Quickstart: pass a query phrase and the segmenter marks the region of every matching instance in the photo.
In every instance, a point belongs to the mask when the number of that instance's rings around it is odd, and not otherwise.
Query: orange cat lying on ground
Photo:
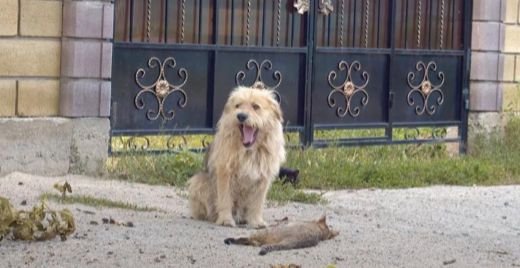
[[[224,239],[224,242],[229,245],[232,244],[261,246],[260,255],[264,255],[272,251],[296,249],[316,246],[320,241],[332,239],[340,233],[331,229],[330,229],[326,222],[325,215],[316,221],[292,223],[277,226],[258,231],[249,237],[231,238]]]

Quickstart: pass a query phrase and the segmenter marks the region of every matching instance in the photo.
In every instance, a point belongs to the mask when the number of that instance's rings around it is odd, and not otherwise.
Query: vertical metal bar
[[[464,0],[464,22],[463,24],[464,40],[463,39],[464,54],[462,76],[462,81],[461,116],[462,122],[460,130],[461,141],[459,145],[459,151],[464,154],[467,152],[468,132],[468,122],[469,100],[469,92],[470,94],[469,82],[471,62],[471,43],[472,21],[472,12],[473,8],[472,6],[473,0]]]
[[[340,11],[340,28],[339,45],[341,47],[343,47],[343,42],[344,24],[345,12],[345,8],[344,1],[346,0],[341,0]]]
[[[198,43],[201,44],[201,40],[202,26],[202,9],[202,0],[199,0],[198,19]]]
[[[418,0],[417,11],[417,44],[416,48],[418,48],[418,49],[422,47],[422,35],[421,37],[422,31],[422,0]]]
[[[234,33],[234,4],[234,0],[231,0],[231,26],[230,41],[230,45],[233,45]]]
[[[246,24],[246,30],[245,45],[248,46],[249,46],[250,35],[251,11],[251,0],[247,0],[247,7]]]
[[[388,125],[385,129],[385,135],[390,143],[393,139],[393,124],[391,116],[393,99],[394,94],[392,88],[389,87],[393,84],[392,83],[391,79],[396,79],[391,77],[390,72],[395,64],[395,58],[396,42],[395,38],[397,25],[396,26],[396,21],[397,0],[392,0],[390,3],[390,22],[387,29],[389,33],[388,44],[391,50],[387,66],[386,78],[388,87],[386,94],[387,101],[386,118]]]
[[[381,0],[379,0],[377,4],[378,5],[377,12],[377,26],[376,43],[376,48],[380,48],[380,30],[381,24],[380,26],[381,14]]]
[[[294,47],[294,39],[295,23],[295,13],[293,12],[290,13],[291,19],[291,35],[290,46],[293,47]]]
[[[129,29],[129,41],[132,42],[133,40],[133,29],[134,11],[134,0],[131,0],[130,3],[130,12]]]
[[[157,23],[159,25],[158,30],[157,37],[157,41],[158,43],[162,42],[164,36],[163,32],[164,28],[164,6],[164,1],[162,0],[160,2],[159,13],[160,15],[158,16]]]
[[[266,18],[266,6],[267,0],[263,0],[262,18],[262,27],[261,36],[262,34],[261,41],[261,46],[265,46],[265,36]]]
[[[141,32],[142,34],[140,40],[141,42],[145,42],[147,37],[147,17],[147,2],[149,1],[143,1],[143,14],[142,12],[143,20]]]
[[[408,14],[409,4],[408,0],[406,0],[405,3],[405,19],[404,26],[405,30],[404,47],[406,50],[408,43]]]
[[[370,4],[369,0],[365,0],[365,20],[364,25],[365,23],[364,36],[364,45],[366,49],[368,46],[368,41],[369,23],[369,18],[370,12],[369,7],[370,9]]]
[[[441,4],[440,19],[441,20],[440,25],[440,31],[439,48],[442,50],[444,47],[444,32],[445,14],[445,0],[441,0]]]
[[[433,4],[433,0],[429,0],[430,5],[429,16],[429,24],[428,31],[429,35],[428,40],[428,48],[430,49],[432,48],[431,44],[432,34],[432,22],[433,18],[432,16]]]
[[[330,47],[331,33],[331,17],[333,17],[329,14],[326,18],[327,24],[326,24],[327,29],[326,33],[327,31],[326,43],[327,45],[325,46]]]
[[[357,5],[357,0],[354,0],[354,4],[353,13],[354,14],[353,19],[353,23],[352,40],[352,47],[356,47],[355,39],[356,33],[356,29],[357,25],[356,21]]]
[[[451,49],[454,49],[455,47],[455,0],[451,0]],[[462,0],[464,1],[466,0]]]
[[[218,49],[213,49],[210,54],[210,65],[212,69],[210,70],[211,76],[211,80],[207,87],[207,109],[206,114],[208,119],[207,126],[213,127],[217,124],[214,121],[213,111],[214,107],[215,83],[217,77],[217,73],[216,71],[218,63]],[[221,0],[215,0],[214,2],[212,27],[213,29],[213,44],[217,44],[219,39],[219,25],[220,20],[219,15],[219,9],[221,6]],[[224,37],[223,43],[226,44],[225,35]],[[225,18],[228,13],[224,13]],[[228,25],[224,24],[226,28],[226,30]],[[227,0],[223,0],[226,1],[226,7],[227,5]]]
[[[276,33],[276,46],[279,46],[280,44],[281,23],[281,1],[283,0],[277,0],[277,9],[276,13],[277,15],[276,22],[277,20]]]
[[[181,38],[180,43],[184,43],[185,31],[186,7],[186,0],[182,0],[181,3]]]
[[[164,22],[164,43],[168,43],[168,14],[169,4],[168,6],[169,0],[164,0],[165,2]]]
[[[313,142],[313,133],[312,110],[312,85],[314,78],[313,74],[314,64],[314,57],[316,50],[316,36],[315,31],[316,19],[316,15],[318,0],[309,0],[309,10],[307,13],[307,40],[306,63],[305,80],[304,119],[304,129],[303,138],[302,142],[304,146],[310,146]]]
[[[212,44],[216,44],[215,45],[218,43],[219,33],[219,26],[218,28],[219,20],[219,12],[218,12],[220,5],[220,0],[216,0],[212,3],[214,3],[213,12],[212,30],[213,34],[212,39]]]

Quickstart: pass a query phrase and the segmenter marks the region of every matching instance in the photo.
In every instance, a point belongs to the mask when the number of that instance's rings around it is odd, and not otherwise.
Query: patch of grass
[[[300,169],[300,183],[297,190],[290,185],[274,184],[268,196],[269,199],[282,202],[291,201],[315,203],[322,199],[318,194],[307,194],[299,189],[394,188],[419,187],[433,185],[491,185],[520,183],[520,117],[511,117],[503,133],[495,133],[478,136],[472,143],[471,154],[449,157],[446,144],[437,144],[349,147],[309,148],[305,150],[294,149],[288,151],[286,166]],[[109,165],[113,175],[133,181],[157,184],[166,184],[184,187],[187,179],[201,168],[203,154],[182,151],[176,154],[144,155],[130,155],[114,157]],[[395,133],[403,137],[416,135],[421,136],[429,134],[427,130],[401,130]],[[442,134],[443,129],[436,131]]]
[[[267,198],[270,200],[282,203],[286,203],[292,201],[296,202],[313,204],[320,203],[324,202],[320,194],[314,193],[307,193],[299,189],[296,189],[289,184],[284,184],[280,181],[275,181],[272,185]]]
[[[103,198],[97,198],[92,196],[84,195],[70,195],[63,198],[58,194],[49,193],[45,193],[40,196],[40,200],[51,200],[67,204],[81,204],[89,206],[96,207],[116,208],[130,210],[148,212],[154,211],[158,211],[158,209],[145,206],[144,207],[129,203],[125,202],[111,200]]]
[[[480,159],[468,157],[458,157],[450,158],[441,154],[435,153],[435,149],[430,146],[424,145],[412,154],[407,152],[408,146],[349,148],[337,148],[315,149],[300,151],[291,151],[288,156],[287,166],[300,169],[301,187],[319,189],[366,188],[372,187],[381,188],[397,188],[416,187],[437,184],[462,185],[483,184],[495,184],[507,174],[503,166]]]
[[[110,173],[115,177],[135,182],[139,182],[151,184],[163,184],[181,187],[185,185],[187,179],[201,169],[202,166],[203,154],[191,152],[187,150],[176,153],[168,153],[153,155],[131,153],[111,158],[107,166]]]

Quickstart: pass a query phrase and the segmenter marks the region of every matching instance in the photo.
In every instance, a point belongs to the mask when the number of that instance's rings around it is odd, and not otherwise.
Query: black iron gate
[[[322,146],[329,144],[378,144],[443,141],[460,142],[462,150],[466,141],[471,13],[472,1],[466,0],[225,0],[201,1],[169,0],[117,0],[113,59],[111,128],[113,136],[129,136],[123,143],[135,142],[136,137],[160,134],[189,134],[212,133],[230,90],[238,85],[251,85],[258,80],[276,90],[284,112],[288,137],[298,136],[296,144]],[[145,138],[142,148],[150,146],[150,138]],[[329,137],[325,130],[335,129],[333,137]],[[447,136],[447,129],[455,130],[453,136]],[[168,148],[174,142],[167,141]]]

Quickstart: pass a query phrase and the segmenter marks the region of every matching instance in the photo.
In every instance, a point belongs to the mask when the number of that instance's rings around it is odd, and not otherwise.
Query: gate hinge
[[[464,106],[465,110],[469,110],[470,101],[469,98],[469,90],[468,88],[464,88],[462,94],[463,94]]]

